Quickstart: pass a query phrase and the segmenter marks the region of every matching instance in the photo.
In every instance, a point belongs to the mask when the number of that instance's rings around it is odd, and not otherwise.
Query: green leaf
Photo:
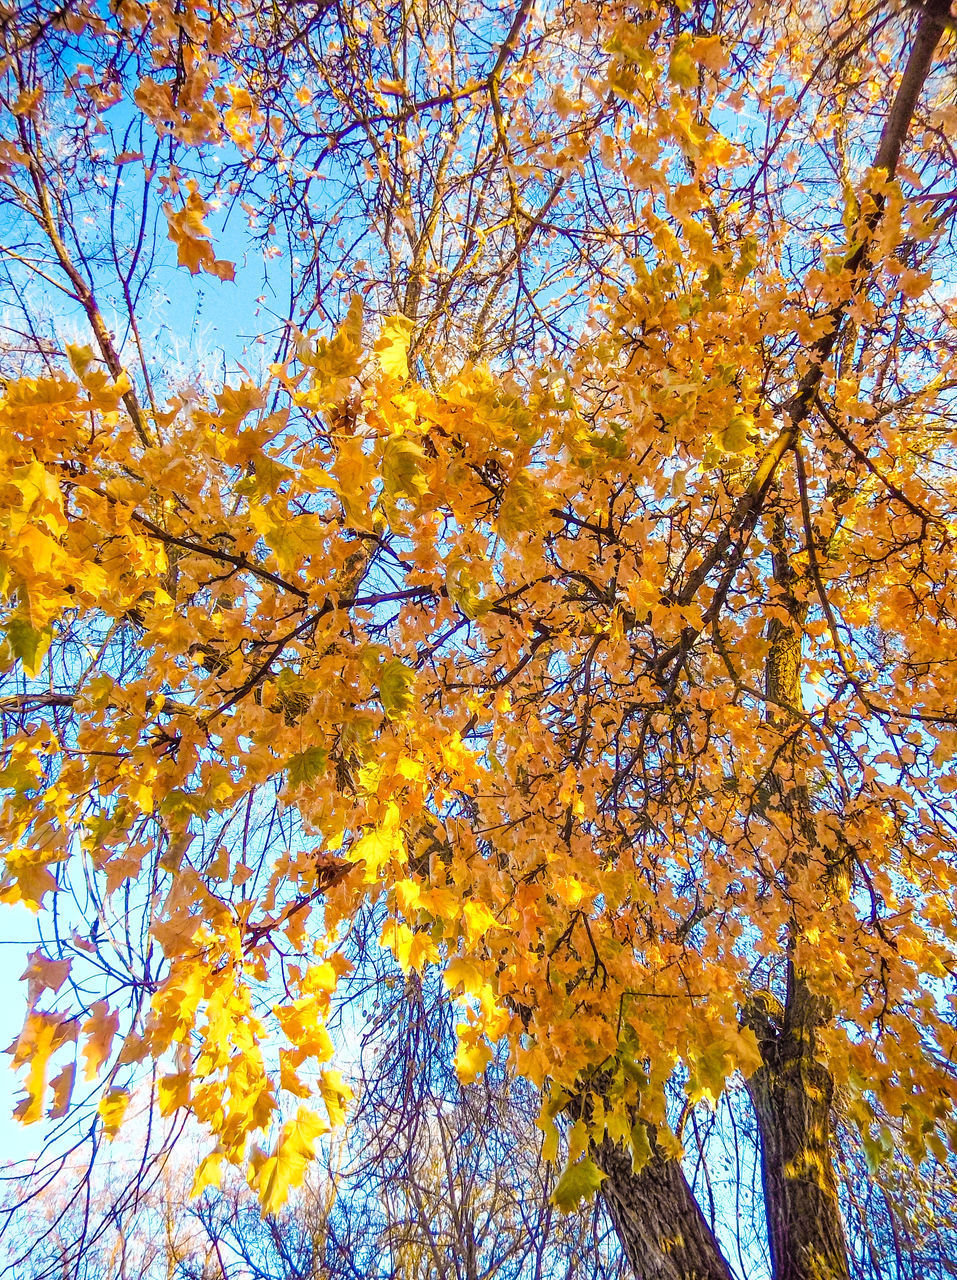
[[[705,291],[712,300],[720,297],[723,291],[723,274],[720,268],[713,262],[709,267],[704,280],[704,285]]]
[[[633,1161],[633,1168],[636,1173],[650,1160],[652,1155],[648,1127],[645,1122],[640,1121],[633,1126],[631,1133],[631,1142]]]
[[[413,702],[412,687],[416,674],[398,658],[392,658],[381,667],[378,674],[378,686],[380,699],[387,715],[391,718],[399,717],[411,709]]]
[[[680,33],[675,41],[668,69],[669,79],[680,87],[690,89],[696,87],[699,82],[698,69],[692,54],[693,37],[689,32]]]
[[[296,474],[295,470],[279,462],[265,454],[260,454],[255,460],[256,488],[259,494],[275,494],[283,484],[293,478]]]
[[[327,760],[327,753],[322,747],[313,746],[290,757],[286,764],[287,779],[291,787],[297,787],[310,784],[324,772]]]
[[[649,70],[652,64],[652,56],[647,37],[636,24],[622,21],[618,24],[605,46],[607,52],[617,55],[627,62],[638,65],[645,71]]]
[[[541,493],[539,485],[526,469],[517,473],[507,487],[496,521],[496,528],[503,535],[514,533],[531,531],[539,525],[541,520]]]
[[[750,443],[750,434],[754,427],[754,419],[749,415],[738,413],[731,417],[721,436],[721,446],[726,452],[739,453],[747,451]]]
[[[469,618],[475,619],[488,609],[482,597],[479,583],[468,561],[460,557],[456,557],[449,562],[446,568],[446,584],[449,596],[459,609]]]
[[[208,807],[199,795],[179,789],[174,789],[163,798],[159,806],[160,813],[175,825],[186,824],[192,816],[204,817],[208,812]]]
[[[392,436],[386,442],[382,451],[381,466],[385,494],[388,499],[393,500],[399,497],[418,498],[428,490],[428,482],[423,472],[427,459],[421,447],[413,440],[405,436]]]
[[[576,1209],[583,1200],[591,1200],[595,1193],[600,1187],[606,1175],[602,1173],[590,1158],[584,1157],[565,1169],[551,1197],[552,1203],[564,1212],[570,1212]]]
[[[10,650],[15,658],[20,660],[27,676],[34,677],[38,674],[39,666],[50,645],[52,637],[52,630],[49,626],[40,630],[33,627],[27,618],[20,613],[12,617],[6,627],[6,637]]]
[[[743,279],[750,275],[757,265],[758,259],[758,242],[756,236],[750,235],[741,239],[739,243],[739,258],[736,273],[739,279]]]
[[[69,362],[75,374],[81,379],[85,376],[95,358],[92,348],[88,345],[68,344],[66,346],[66,351]]]

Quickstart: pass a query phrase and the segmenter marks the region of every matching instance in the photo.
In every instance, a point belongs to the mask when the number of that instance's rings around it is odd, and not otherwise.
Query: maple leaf
[[[316,1113],[305,1107],[300,1107],[294,1120],[288,1121],[283,1125],[272,1153],[262,1162],[256,1177],[263,1214],[276,1213],[285,1202],[290,1191],[301,1183],[314,1153],[315,1144],[318,1138],[329,1131],[329,1127]]]
[[[176,245],[178,262],[193,274],[204,272],[215,275],[223,280],[232,281],[235,276],[234,265],[227,261],[216,259],[211,242],[211,234],[204,221],[210,206],[201,196],[195,184],[191,184],[188,196],[183,206],[178,210],[168,201],[163,207],[167,222],[169,239]]]
[[[589,1157],[583,1157],[566,1167],[551,1196],[552,1202],[561,1210],[569,1212],[578,1207],[583,1200],[591,1200],[600,1188],[606,1176]]]
[[[166,1116],[178,1109],[188,1107],[190,1100],[190,1089],[192,1078],[190,1072],[181,1072],[161,1077],[158,1082],[157,1093],[161,1114]]]
[[[79,1033],[87,1077],[108,1075],[119,1016],[96,997],[83,1026],[36,1003],[67,1006],[91,989],[75,966],[116,975],[109,950],[122,935],[148,937],[151,958],[129,989],[154,993],[144,1024],[125,1038],[119,1063],[161,1062],[160,1110],[190,1107],[218,1142],[199,1189],[273,1124],[277,1085],[344,1122],[349,1091],[334,1067],[336,1013],[352,995],[337,949],[363,939],[366,914],[406,975],[438,964],[461,1017],[454,1065],[464,1084],[481,1076],[498,1041],[546,1099],[544,1154],[557,1159],[560,1110],[574,1117],[556,1203],[570,1210],[613,1176],[618,1204],[635,1205],[634,1170],[683,1222],[668,1102],[717,1107],[735,1074],[749,1077],[756,1140],[795,1124],[820,1197],[815,1215],[792,1213],[788,1166],[765,1179],[768,1220],[818,1232],[778,1268],[849,1273],[836,1178],[861,1162],[833,1158],[855,1122],[868,1161],[899,1164],[922,1202],[924,1172],[953,1139],[953,1026],[939,989],[957,962],[953,620],[957,502],[949,432],[957,374],[949,284],[948,134],[957,116],[941,90],[950,38],[946,0],[853,23],[854,58],[829,18],[772,9],[742,34],[718,12],[707,35],[683,2],[630,15],[583,0],[567,34],[548,5],[485,13],[491,60],[481,68],[416,5],[389,16],[405,79],[380,78],[380,22],[358,13],[355,42],[317,42],[308,88],[286,81],[293,11],[163,5],[72,11],[26,37],[9,100],[18,144],[0,141],[8,199],[29,209],[23,251],[7,258],[26,334],[44,332],[58,285],[79,305],[54,314],[55,345],[20,351],[26,368],[66,367],[0,388],[0,540],[3,900],[46,910],[49,893],[81,870],[116,931],[71,920],[74,971],[34,953],[26,969],[32,1008],[13,1055],[28,1076],[21,1117],[41,1115],[54,1053]],[[214,251],[209,214],[234,196],[269,267],[262,296],[287,295],[274,361],[212,389],[208,361],[180,374],[140,308],[157,297],[148,252],[114,241],[134,206],[143,228],[164,213],[180,273],[235,276]],[[323,1126],[306,1109],[253,1164],[263,1203],[273,1211],[301,1177]],[[66,64],[62,87],[79,105],[67,193],[44,104]],[[96,144],[115,106],[152,159],[140,169]],[[237,291],[223,358],[232,366],[252,322]],[[79,38],[101,80],[56,51],[64,29]],[[112,1088],[100,1104],[105,1132],[117,1132],[125,1097]],[[53,1115],[70,1107],[73,1065],[53,1078]],[[632,1149],[633,1171],[598,1155],[605,1139]],[[105,237],[96,261],[84,261],[85,226]],[[323,312],[332,337],[294,328]],[[362,289],[379,335],[364,344]],[[717,1251],[688,1272],[725,1273]],[[835,1133],[829,1098],[850,1108]],[[209,199],[187,173],[209,173]]]
[[[345,1123],[346,1117],[345,1108],[354,1095],[352,1089],[344,1082],[340,1070],[328,1068],[321,1072],[319,1082],[319,1090],[326,1106],[330,1125],[335,1128]]]
[[[523,469],[515,475],[508,485],[496,519],[496,527],[503,534],[527,532],[540,526],[543,512],[544,496],[531,473]]]
[[[208,1187],[219,1187],[222,1180],[223,1172],[224,1152],[217,1148],[202,1159],[196,1169],[189,1194],[191,1199],[195,1199]]]
[[[463,958],[455,957],[449,961],[444,970],[444,978],[447,988],[452,992],[460,983],[466,994],[477,995],[485,984],[485,980],[481,972],[475,963]]]
[[[49,1119],[58,1119],[68,1114],[75,1081],[76,1063],[68,1063],[50,1082],[50,1087],[53,1097],[52,1104],[47,1114]]]
[[[386,714],[392,718],[401,718],[413,706],[414,698],[412,690],[416,674],[398,658],[392,658],[382,664],[377,673],[377,679],[379,696]]]
[[[69,975],[72,962],[69,957],[53,960],[46,956],[38,949],[28,954],[28,964],[20,979],[27,981],[27,998],[30,1005],[35,1006],[41,994],[46,990],[58,992]]]
[[[58,891],[57,881],[49,869],[52,864],[63,859],[62,853],[50,850],[17,848],[10,850],[4,858],[5,875],[12,883],[0,888],[0,897],[5,901],[22,902],[32,910],[40,912],[45,894]]]
[[[127,1089],[110,1089],[100,1100],[98,1104],[98,1113],[102,1121],[104,1134],[109,1138],[116,1137],[120,1130],[132,1097]]]
[[[406,316],[393,316],[384,322],[374,348],[378,355],[380,368],[389,378],[404,382],[409,376],[408,356],[409,342],[415,323]]]
[[[421,446],[408,436],[389,436],[382,450],[381,465],[385,496],[388,501],[388,509],[393,518],[397,510],[396,499],[406,497],[415,500],[428,491],[428,479],[426,474],[427,460]]]
[[[493,1056],[491,1048],[481,1039],[460,1039],[454,1057],[454,1066],[458,1080],[463,1086],[472,1083],[483,1073]]]
[[[27,617],[22,615],[13,615],[3,627],[7,645],[11,656],[20,661],[27,676],[33,678],[39,673],[43,659],[49,649],[52,638],[52,631],[50,627],[36,628]]]
[[[473,946],[476,940],[484,935],[497,924],[496,917],[485,903],[473,901],[469,901],[464,904],[462,912],[466,930],[466,939],[469,947]]]
[[[62,1046],[76,1040],[77,1023],[61,1014],[40,1013],[30,1009],[27,1014],[22,1030],[11,1048],[14,1066],[27,1065],[28,1069],[24,1084],[26,1096],[16,1107],[15,1116],[26,1125],[40,1120],[43,1113],[43,1100],[50,1057]]]
[[[438,949],[430,933],[421,929],[414,930],[402,921],[388,920],[383,928],[380,940],[381,945],[392,951],[404,973],[421,971],[426,963],[433,962],[438,958]]]
[[[326,751],[322,748],[317,746],[311,746],[289,758],[286,765],[287,776],[290,787],[306,786],[315,781],[325,770],[328,756]]]
[[[14,116],[29,117],[35,113],[43,97],[43,88],[38,86],[32,89],[22,89],[9,108]]]
[[[82,1024],[82,1031],[86,1037],[83,1049],[85,1064],[85,1080],[95,1079],[102,1065],[109,1057],[113,1040],[119,1027],[119,1015],[115,1010],[111,1010],[106,1001],[98,1001],[92,1006],[90,1017]]]

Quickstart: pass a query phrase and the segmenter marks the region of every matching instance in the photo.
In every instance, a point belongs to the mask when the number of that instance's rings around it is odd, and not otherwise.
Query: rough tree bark
[[[826,1003],[814,995],[789,956],[783,1006],[771,992],[759,992],[744,1011],[744,1021],[755,1032],[763,1063],[747,1083],[758,1124],[761,1146],[762,1180],[770,1253],[775,1280],[848,1280],[849,1262],[833,1162],[831,1111],[834,1087],[831,1073],[817,1055],[817,1032],[831,1016]],[[786,735],[795,727],[803,705],[801,681],[803,624],[807,610],[789,552],[791,541],[784,512],[779,506],[771,517],[773,574],[788,619],[774,618],[767,629],[770,642],[766,671],[767,719]],[[782,754],[780,775],[776,778],[776,801],[782,821],[790,824],[794,866],[783,869],[786,880],[806,868],[814,831],[798,733]]]
[[[747,1083],[760,1134],[763,1194],[774,1280],[849,1280],[849,1262],[832,1156],[833,1076],[817,1055],[816,1034],[831,1014],[825,1003],[815,996],[789,958],[784,1004],[769,992],[758,992],[742,1016],[756,1035],[763,1063]],[[652,1158],[636,1173],[629,1152],[607,1140],[593,1151],[596,1162],[606,1176],[601,1193],[638,1280],[730,1280],[731,1272],[677,1162],[664,1155],[651,1136]],[[771,513],[772,574],[788,618],[775,617],[768,625],[769,650],[766,667],[767,719],[788,735],[801,708],[801,637],[805,608],[788,552],[788,530],[782,509]],[[795,853],[794,872],[807,864],[805,849],[812,837],[808,791],[797,744],[781,754],[769,797],[781,820],[791,825]]]
[[[720,1251],[717,1241],[696,1201],[679,1162],[664,1156],[650,1132],[651,1159],[637,1172],[633,1171],[631,1153],[608,1139],[593,1149],[593,1158],[606,1177],[602,1187],[602,1197],[629,1262],[641,1280],[732,1280],[732,1274]]]
[[[770,997],[751,1003],[746,1018],[758,1038],[763,1064],[747,1083],[758,1124],[761,1141],[762,1181],[774,1280],[848,1280],[849,1263],[832,1157],[832,1123],[833,1080],[828,1068],[816,1057],[816,1032],[827,1020],[827,1010],[790,964],[787,994],[783,1007]]]

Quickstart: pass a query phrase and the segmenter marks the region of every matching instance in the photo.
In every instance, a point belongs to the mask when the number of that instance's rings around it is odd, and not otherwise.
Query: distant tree
[[[194,1200],[190,1195],[197,1136],[156,1126],[162,1140],[137,1153],[134,1142],[146,1129],[142,1119],[124,1143],[86,1163],[81,1147],[41,1177],[23,1178],[22,1167],[7,1170],[0,1274],[33,1280],[69,1275],[81,1280],[383,1280],[414,1280],[437,1275],[456,1280],[570,1276],[612,1280],[627,1267],[610,1224],[600,1210],[568,1217],[548,1202],[557,1174],[542,1158],[536,1094],[495,1067],[480,1083],[463,1088],[439,1051],[421,1059],[423,1042],[439,1048],[453,1036],[448,999],[434,981],[430,991],[378,956],[378,996],[364,1023],[353,1123],[281,1208],[263,1218],[258,1198],[238,1172]]]

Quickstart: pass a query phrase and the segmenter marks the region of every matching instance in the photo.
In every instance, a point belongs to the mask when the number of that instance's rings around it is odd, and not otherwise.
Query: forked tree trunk
[[[763,1193],[774,1280],[849,1280],[849,1263],[833,1165],[831,1111],[834,1084],[830,1072],[815,1056],[815,1033],[825,1020],[825,1007],[792,971],[786,1004],[782,1007],[770,998],[754,1002],[745,1018],[757,1037],[764,1063],[747,1083],[760,1134]],[[593,1158],[606,1177],[600,1192],[624,1251],[638,1280],[731,1280],[732,1273],[693,1194],[679,1162],[664,1156],[652,1138],[652,1158],[637,1172],[633,1171],[630,1151],[607,1140],[592,1149]]]

